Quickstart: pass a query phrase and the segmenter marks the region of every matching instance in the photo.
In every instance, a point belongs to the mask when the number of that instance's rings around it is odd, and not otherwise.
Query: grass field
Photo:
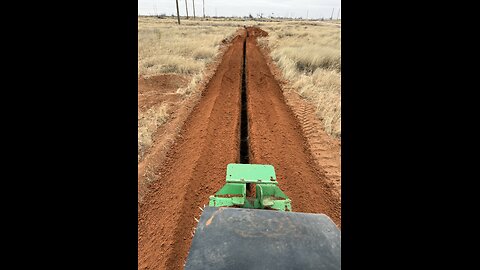
[[[315,104],[317,114],[321,120],[327,133],[337,138],[341,137],[341,67],[340,38],[340,23],[312,22],[296,22],[272,23],[261,23],[260,27],[269,32],[269,36],[260,41],[261,44],[270,48],[272,58],[282,70],[284,76],[298,92],[302,96]]]
[[[180,25],[176,25],[176,21],[171,19],[160,20],[155,18],[140,17],[138,20],[138,75],[146,77],[159,74],[170,73],[192,75],[196,75],[200,74],[207,63],[217,54],[219,46],[224,39],[232,35],[236,30],[235,24],[222,24],[211,22],[189,21],[185,21]]]

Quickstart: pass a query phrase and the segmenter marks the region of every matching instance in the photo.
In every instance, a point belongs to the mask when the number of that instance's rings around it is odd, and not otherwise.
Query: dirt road
[[[292,200],[293,210],[299,212],[326,213],[340,226],[340,202],[331,193],[323,172],[314,161],[297,120],[284,100],[281,90],[270,71],[256,43],[256,36],[267,34],[256,28],[250,28],[233,39],[215,73],[203,92],[201,99],[186,121],[178,139],[168,152],[166,160],[157,174],[161,176],[152,184],[139,212],[138,221],[138,269],[182,269],[187,256],[196,222],[194,217],[198,219],[201,213],[199,207],[208,204],[209,195],[214,194],[225,182],[225,172],[227,164],[245,161],[244,155],[248,155],[247,160],[251,163],[273,164],[275,168],[280,187]],[[247,146],[241,143],[241,135],[248,136]],[[242,126],[242,100],[245,107]],[[241,127],[247,127],[245,131],[241,133]],[[242,81],[244,94],[242,99]]]

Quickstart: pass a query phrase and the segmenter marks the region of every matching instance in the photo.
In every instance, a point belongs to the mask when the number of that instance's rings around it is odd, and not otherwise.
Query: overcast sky
[[[340,9],[340,19],[341,17],[341,0],[232,0],[195,0],[195,8],[196,16],[202,16],[203,1],[205,1],[205,16],[247,16],[251,13],[255,18],[257,14],[263,13],[263,17],[274,15],[272,16],[291,17],[301,17],[306,18],[308,13],[308,18],[319,18],[323,17],[328,18],[332,15],[332,10],[335,8],[333,18],[336,18]],[[176,0],[138,0],[138,15],[154,15],[163,13],[167,15],[176,14]],[[180,13],[181,17],[186,15],[185,0],[178,0],[179,4]],[[193,16],[193,0],[188,0],[188,10],[189,16]]]

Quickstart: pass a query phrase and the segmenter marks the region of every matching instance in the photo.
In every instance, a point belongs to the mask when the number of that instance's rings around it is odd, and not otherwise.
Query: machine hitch
[[[226,183],[215,195],[210,196],[209,206],[216,207],[220,207],[224,206],[231,207],[265,209],[270,209],[282,211],[291,211],[291,201],[281,190],[278,185],[274,168],[272,165],[252,164],[227,164]],[[249,191],[255,185],[255,197],[252,197]]]

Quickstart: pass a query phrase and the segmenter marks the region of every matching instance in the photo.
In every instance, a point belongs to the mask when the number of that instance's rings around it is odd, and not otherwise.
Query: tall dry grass
[[[341,56],[340,47],[341,43],[340,24],[313,22],[306,23],[298,22],[266,23],[259,25],[265,30],[269,32],[269,36],[259,40],[259,44],[270,47],[272,58],[281,69],[285,78],[289,81],[302,97],[306,98],[316,105],[316,112],[322,122],[327,133],[335,137],[341,137]]]
[[[191,75],[199,75],[209,61],[210,61],[217,55],[219,47],[224,39],[233,35],[237,28],[235,24],[221,24],[212,22],[192,21],[183,21],[181,25],[176,25],[175,20],[167,19],[160,19],[145,17],[138,17],[138,76],[149,76],[168,73]]]

